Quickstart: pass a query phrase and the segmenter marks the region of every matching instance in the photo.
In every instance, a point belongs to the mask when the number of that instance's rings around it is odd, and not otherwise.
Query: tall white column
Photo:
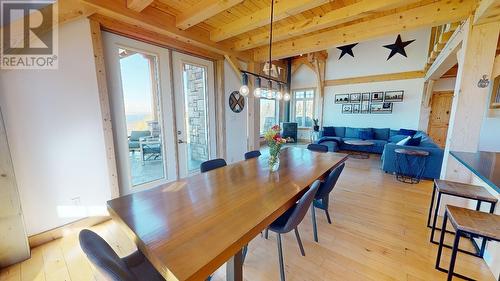
[[[470,182],[471,178],[470,172],[456,161],[453,157],[449,155],[449,151],[455,151],[476,152],[478,149],[481,127],[488,107],[488,101],[489,87],[481,88],[478,85],[479,80],[483,78],[484,74],[490,81],[493,67],[500,28],[498,22],[474,26],[470,25],[467,33],[464,37],[461,50],[457,53],[458,59],[458,69],[453,102],[450,116],[450,120],[441,176],[441,178],[465,182]]]

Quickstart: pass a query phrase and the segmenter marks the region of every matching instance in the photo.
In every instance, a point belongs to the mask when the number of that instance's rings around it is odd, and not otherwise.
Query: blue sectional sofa
[[[395,164],[396,156],[394,150],[397,148],[402,148],[424,150],[430,153],[426,160],[426,167],[422,177],[432,179],[439,178],[441,172],[441,168],[444,152],[440,147],[436,145],[428,135],[421,131],[417,131],[413,136],[415,138],[421,138],[421,143],[417,146],[397,145],[396,143],[407,137],[405,130],[392,130],[388,128],[362,128],[340,127],[324,127],[320,134],[320,138],[315,142],[328,146],[329,151],[336,152],[340,150],[347,151],[358,151],[370,153],[382,154],[381,158],[382,162],[382,168],[385,172],[392,173],[396,172],[396,168]],[[345,143],[346,140],[353,140],[365,139],[375,143],[373,146],[353,146]]]

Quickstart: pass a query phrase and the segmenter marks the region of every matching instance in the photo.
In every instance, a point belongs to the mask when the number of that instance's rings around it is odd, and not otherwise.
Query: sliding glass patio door
[[[172,67],[174,82],[174,90],[176,114],[177,142],[179,169],[179,176],[182,178],[199,172],[200,164],[204,161],[215,158],[216,154],[215,91],[214,67],[213,62],[196,57],[176,52],[172,53]]]
[[[175,143],[169,57],[170,50],[105,32],[103,34],[109,93],[113,123],[115,144],[120,184],[120,191],[122,195],[159,185],[177,178],[176,168]]]

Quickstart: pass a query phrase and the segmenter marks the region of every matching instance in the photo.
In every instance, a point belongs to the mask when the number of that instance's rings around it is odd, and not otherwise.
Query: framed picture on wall
[[[352,105],[350,104],[343,104],[342,107],[342,113],[345,114],[351,114],[352,112]]]
[[[361,94],[359,93],[353,93],[351,94],[350,95],[350,103],[359,103],[361,100]]]
[[[370,98],[371,94],[369,93],[362,93],[362,97],[361,101],[370,101]]]
[[[368,101],[362,101],[361,104],[361,109],[360,113],[365,114],[371,113],[370,112],[370,102]]]
[[[371,95],[371,102],[383,102],[384,98],[384,92],[372,92]]]
[[[361,110],[360,109],[360,104],[353,104],[352,107],[352,113],[355,114],[359,114]]]
[[[391,114],[392,112],[392,103],[371,103],[370,108],[370,113],[373,114]]]
[[[336,104],[349,103],[349,94],[336,94],[335,97],[335,102]]]
[[[386,91],[384,97],[384,102],[402,102],[403,100],[404,91],[400,90],[402,91]]]

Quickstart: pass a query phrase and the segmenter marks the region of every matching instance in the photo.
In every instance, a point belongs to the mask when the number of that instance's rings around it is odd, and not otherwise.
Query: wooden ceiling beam
[[[204,48],[208,51],[223,55],[228,54],[249,62],[252,59],[248,53],[240,52],[236,52],[230,49],[228,45],[214,42],[209,39],[209,33],[202,28],[194,27],[188,30],[179,30],[175,25],[175,17],[172,16],[152,7],[148,7],[140,13],[127,8],[125,2],[110,0],[80,0],[84,3],[92,6],[96,8],[99,14],[110,18],[154,32],[171,37],[177,41],[183,42],[200,48]]]
[[[301,54],[324,50],[337,46],[373,39],[381,36],[395,34],[418,28],[430,27],[447,23],[463,20],[474,12],[476,0],[440,0],[427,5],[392,14],[374,19],[354,24],[339,28],[331,29],[294,39],[284,41],[273,44],[272,58],[278,59],[295,56]],[[254,50],[254,60],[259,61],[264,61],[268,56],[268,47],[260,47],[252,50]]]
[[[169,36],[130,24],[98,14],[95,14],[89,17],[92,21],[98,22],[103,30],[145,42],[156,45],[169,48],[181,52],[185,52],[213,60],[219,60],[224,58],[223,55],[209,51],[204,48],[197,47],[191,44],[176,40]]]
[[[218,28],[211,32],[210,37],[211,40],[218,42],[229,38],[263,26],[270,23],[270,11],[271,7],[267,6],[246,16],[242,17],[235,21],[233,21]],[[278,21],[288,17],[319,6],[329,2],[332,0],[286,0],[282,1],[272,0],[275,1],[274,12],[274,21]]]
[[[205,20],[214,16],[219,13],[224,11],[244,1],[242,0],[209,0],[205,1],[200,1],[192,6],[188,9],[176,17],[176,26],[179,28],[184,30],[197,24]]]
[[[475,14],[474,19],[474,25],[493,22],[496,21],[500,21],[500,1],[496,0],[481,0]]]
[[[150,5],[153,1],[154,0],[127,0],[127,7],[137,12],[140,12]]]
[[[298,22],[281,27],[273,30],[273,41],[275,42],[284,40],[337,25],[362,18],[372,12],[395,8],[408,5],[418,1],[419,0],[363,0],[328,12],[322,15],[319,15],[309,19],[305,19]],[[269,43],[269,32],[264,32],[239,40],[235,42],[235,50],[245,50],[265,45]]]

